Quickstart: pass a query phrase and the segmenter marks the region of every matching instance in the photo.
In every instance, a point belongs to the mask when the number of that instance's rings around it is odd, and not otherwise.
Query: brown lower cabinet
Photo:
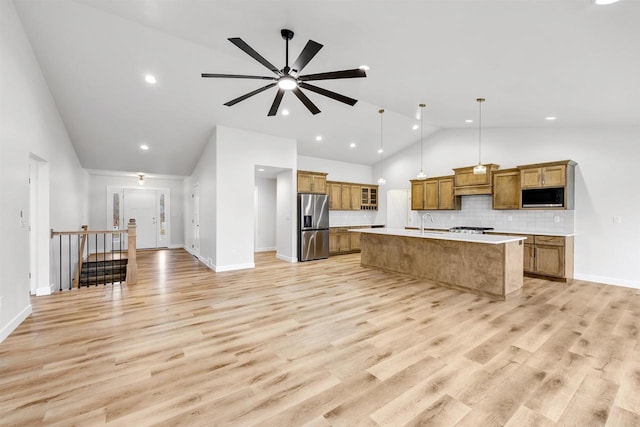
[[[350,227],[331,227],[329,233],[329,255],[336,255],[360,252],[360,242],[361,234],[357,232],[351,232],[346,230],[357,228],[372,228],[369,226],[354,226]]]
[[[558,236],[536,235],[508,234],[519,237],[525,237],[523,255],[524,259],[523,268],[526,275],[530,276],[547,278],[552,280],[565,281],[573,279],[574,267],[573,268],[574,252],[573,236]],[[502,234],[500,233],[489,233],[492,234]]]

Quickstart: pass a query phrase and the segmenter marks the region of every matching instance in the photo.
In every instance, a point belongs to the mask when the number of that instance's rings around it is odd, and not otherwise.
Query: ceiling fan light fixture
[[[297,87],[298,86],[298,82],[292,77],[288,75],[282,77],[278,79],[278,87],[284,90],[291,90]]]

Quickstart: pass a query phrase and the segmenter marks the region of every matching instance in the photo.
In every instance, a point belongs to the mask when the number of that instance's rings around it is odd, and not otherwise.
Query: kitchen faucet
[[[421,218],[421,226],[420,231],[421,235],[424,235],[424,223],[425,217],[427,217],[428,216],[431,222],[431,223],[435,223],[433,216],[430,213],[426,212],[428,213],[424,213]]]

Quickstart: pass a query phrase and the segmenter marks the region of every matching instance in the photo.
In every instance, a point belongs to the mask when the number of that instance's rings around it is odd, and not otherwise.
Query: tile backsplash
[[[374,223],[377,215],[377,211],[353,211],[331,210],[329,212],[329,223],[331,227],[347,225],[357,225],[364,224],[368,225]]]
[[[492,227],[497,230],[504,231],[542,233],[560,233],[569,234],[574,232],[574,210],[491,210],[492,200],[491,196],[463,196],[462,201],[462,209],[458,211],[409,211],[407,225],[413,227],[420,227],[421,217],[425,212],[429,212],[433,217],[434,223],[425,218],[425,227],[448,228],[458,226]]]

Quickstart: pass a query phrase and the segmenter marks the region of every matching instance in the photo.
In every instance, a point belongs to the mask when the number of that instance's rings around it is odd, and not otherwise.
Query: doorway
[[[125,229],[130,218],[134,218],[136,222],[136,249],[148,249],[168,247],[170,239],[170,193],[169,189],[159,189],[128,187],[121,188],[107,187],[107,227],[111,229]],[[122,248],[126,247],[126,239],[123,239]]]
[[[49,228],[49,164],[43,159],[31,154],[29,158],[29,212],[21,212],[21,226],[29,228],[29,252],[30,268],[29,272],[30,284],[30,293],[37,295],[49,295],[51,291],[49,280],[50,253],[49,248],[50,243]]]

